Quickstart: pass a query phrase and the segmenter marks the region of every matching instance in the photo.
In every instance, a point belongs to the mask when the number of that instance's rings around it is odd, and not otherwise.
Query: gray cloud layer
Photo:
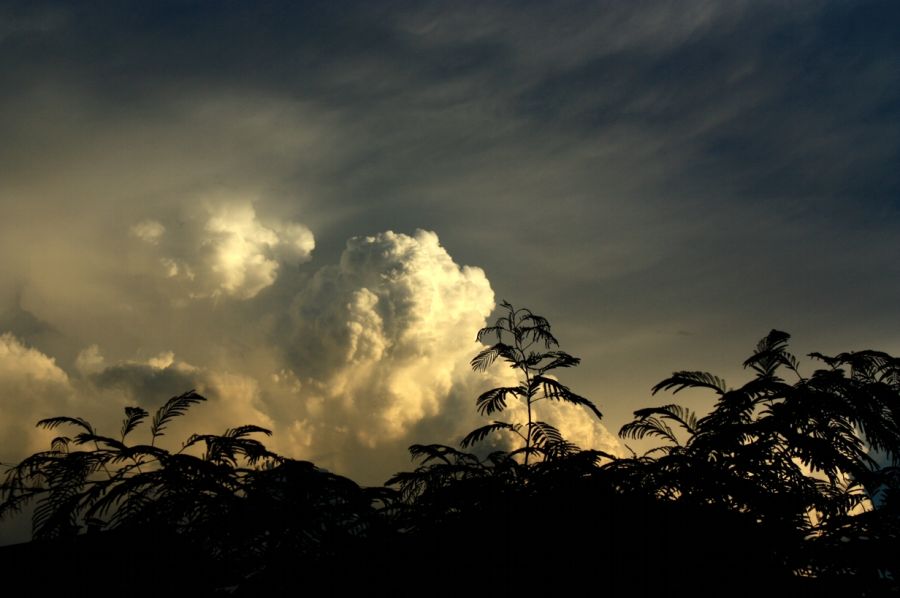
[[[5,2],[0,12],[0,304],[1,365],[4,423],[71,406],[95,413],[199,386],[221,405],[201,415],[209,426],[267,422],[279,429],[274,442],[370,480],[404,466],[404,442],[450,439],[474,423],[472,397],[491,383],[466,371],[475,335],[497,294],[549,317],[566,348],[586,361],[565,380],[600,404],[612,429],[648,400],[646,389],[674,369],[707,368],[734,377],[747,349],[772,326],[794,332],[800,352],[874,347],[900,353],[897,329],[900,171],[900,56],[898,8],[892,2],[696,2],[677,3],[276,3],[237,5],[128,2],[102,7],[84,3]],[[608,443],[601,429],[579,433]]]

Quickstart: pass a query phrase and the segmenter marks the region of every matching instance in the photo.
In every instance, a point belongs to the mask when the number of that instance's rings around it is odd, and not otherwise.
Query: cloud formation
[[[0,463],[20,458],[26,453],[44,449],[49,436],[33,427],[38,419],[58,415],[57,409],[65,409],[72,406],[73,391],[67,374],[57,366],[53,359],[37,350],[24,345],[13,334],[1,333],[0,338],[0,436],[3,440],[0,450]]]
[[[413,423],[427,416],[435,415],[453,384],[453,373],[475,347],[472,331],[480,327],[493,308],[493,292],[481,268],[458,266],[440,244],[436,233],[420,230],[413,237],[390,232],[350,240],[338,266],[321,271],[312,282],[309,292],[301,293],[292,306],[291,313],[299,333],[293,344],[299,355],[310,323],[325,337],[335,339],[342,363],[333,371],[314,377],[329,390],[330,400],[337,400],[347,409],[364,408],[377,414],[370,429],[358,432],[367,443],[400,435]]]
[[[207,403],[193,407],[189,415],[174,421],[167,433],[174,443],[181,442],[191,433],[223,433],[226,429],[249,423],[272,429],[278,426],[266,413],[261,401],[259,383],[252,377],[193,365],[176,358],[174,352],[168,351],[142,361],[135,360],[107,363],[96,346],[90,346],[79,355],[78,365],[84,377],[81,390],[101,395],[99,401],[107,412],[94,408],[95,416],[105,423],[113,421],[120,415],[121,408],[127,405],[140,405],[152,413],[169,398],[193,389],[208,399]]]
[[[178,256],[181,264],[191,264],[194,301],[234,298],[252,304],[259,292],[249,280],[280,286],[262,303],[244,312],[215,308],[209,321],[198,316],[209,307],[174,304],[168,308],[172,316],[189,313],[195,335],[211,334],[214,326],[234,328],[236,317],[256,319],[241,343],[206,347],[188,361],[181,357],[180,339],[172,339],[172,347],[141,358],[107,359],[100,343],[81,348],[68,375],[46,356],[7,336],[8,353],[0,357],[9,371],[30,372],[42,365],[41,378],[55,382],[35,389],[54,416],[77,406],[77,413],[101,427],[115,426],[125,405],[136,404],[152,410],[169,397],[193,388],[211,400],[195,408],[197,420],[189,416],[172,428],[171,439],[194,431],[216,432],[248,422],[274,429],[273,448],[378,483],[403,465],[397,459],[412,442],[458,442],[466,432],[483,423],[474,411],[474,398],[488,387],[511,383],[514,373],[497,367],[487,375],[473,372],[468,362],[480,347],[474,337],[494,308],[494,293],[482,268],[457,265],[433,231],[418,230],[412,235],[390,232],[351,238],[336,263],[323,266],[299,283],[275,276],[281,261],[308,257],[312,242],[306,228],[291,222],[261,225],[250,207],[227,205],[220,209],[204,206],[200,223],[188,219],[185,232],[156,220],[142,220],[130,229],[131,235],[155,255]],[[562,427],[580,445],[614,450],[615,440],[586,414],[548,405],[548,420]],[[31,421],[37,412],[23,407],[14,413],[16,421]],[[143,276],[156,278],[158,264],[151,259]],[[254,266],[268,273],[272,276],[247,277]],[[509,416],[523,419],[521,406],[512,405]],[[220,256],[231,251],[240,258],[230,262]],[[69,402],[55,399],[64,390]]]
[[[186,383],[241,397],[234,417],[271,418],[281,448],[357,473],[407,466],[402,446],[413,440],[453,441],[482,421],[473,413],[473,397],[509,372],[475,377],[466,366],[490,291],[549,317],[567,350],[585,360],[563,380],[598,403],[614,428],[647,403],[649,388],[671,371],[701,367],[735,380],[752,342],[773,327],[791,331],[804,351],[875,347],[898,353],[900,169],[898,4],[886,0],[758,2],[539,3],[484,2],[462,8],[444,3],[275,3],[263,10],[249,4],[172,6],[131,0],[99,6],[29,0],[0,6],[0,88],[17,90],[0,97],[0,331],[11,331],[32,364],[51,358],[70,383],[45,394],[61,407],[74,392],[73,414],[101,413]],[[441,235],[437,247],[422,234],[386,235],[421,228]],[[458,264],[477,264],[491,280],[488,285]],[[201,420],[222,410],[211,401],[195,414]],[[9,369],[10,385],[27,384]]]
[[[474,336],[494,307],[493,293],[482,269],[456,265],[433,232],[419,230],[412,236],[390,232],[350,239],[337,265],[322,268],[292,301],[289,312],[289,333],[284,338],[286,364],[303,385],[302,404],[306,423],[317,429],[316,436],[330,437],[323,444],[332,445],[343,435],[361,446],[370,448],[406,438],[411,429],[424,420],[439,416],[446,405],[471,383],[466,370],[468,361],[477,349]]]
[[[295,222],[278,222],[268,227],[260,222],[252,204],[243,202],[205,203],[203,208],[179,221],[177,227],[167,227],[155,219],[142,220],[130,228],[132,235],[159,253],[158,260],[165,277],[184,286],[190,299],[227,297],[242,300],[250,299],[275,282],[282,263],[298,264],[308,260],[315,246],[313,234],[306,226]]]
[[[349,442],[369,450],[383,444],[422,442],[456,443],[464,434],[485,421],[475,414],[474,397],[492,386],[515,384],[515,373],[498,365],[486,374],[472,372],[468,362],[482,347],[474,337],[494,308],[494,294],[482,269],[456,265],[433,232],[420,230],[411,236],[389,232],[350,239],[338,265],[320,270],[308,286],[292,302],[290,313],[292,335],[285,344],[290,368],[297,373],[304,389],[302,395],[307,417],[320,431],[319,445]],[[571,406],[548,403],[540,412],[582,446],[618,452],[618,442],[591,414]],[[511,405],[508,415],[515,421],[527,421],[523,405]],[[417,436],[429,429],[431,437]]]

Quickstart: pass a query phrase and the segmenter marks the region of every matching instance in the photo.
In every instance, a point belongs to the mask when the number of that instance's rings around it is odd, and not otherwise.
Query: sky
[[[739,365],[772,327],[790,332],[795,353],[877,349],[900,354],[900,5],[893,1],[473,2],[8,2],[0,2],[0,462],[9,463],[46,446],[51,435],[32,426],[37,419],[58,415],[82,416],[114,434],[127,404],[152,409],[192,387],[208,397],[166,435],[174,449],[191,432],[216,432],[247,423],[272,428],[271,448],[372,485],[411,465],[405,449],[412,443],[455,443],[484,420],[475,411],[475,396],[513,376],[509,370],[471,371],[478,329],[491,322],[502,299],[548,318],[563,350],[582,358],[580,367],[560,372],[560,380],[596,403],[605,416],[600,423],[583,410],[552,405],[541,414],[582,446],[627,452],[614,435],[635,409],[674,400],[649,390],[674,370],[710,370],[736,387],[749,377]],[[699,410],[711,406],[709,395],[684,393],[674,398]]]

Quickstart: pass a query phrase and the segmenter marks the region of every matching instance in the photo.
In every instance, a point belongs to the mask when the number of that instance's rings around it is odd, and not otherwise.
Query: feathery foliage
[[[171,398],[161,407],[157,411],[152,420],[150,431],[152,435],[151,444],[154,444],[157,438],[164,435],[164,429],[173,419],[184,414],[191,405],[207,400],[205,398],[197,394],[192,390],[181,395]]]
[[[482,393],[476,400],[476,407],[480,414],[489,415],[504,412],[510,399],[523,401],[527,409],[527,422],[521,425],[500,421],[476,429],[463,439],[462,446],[466,448],[496,432],[504,431],[511,432],[523,440],[525,444],[513,454],[523,454],[526,467],[533,456],[550,459],[570,454],[578,450],[576,446],[564,440],[557,430],[544,422],[536,421],[534,416],[535,404],[542,400],[554,400],[588,408],[599,420],[603,416],[592,401],[573,392],[549,374],[553,370],[578,366],[580,359],[558,349],[559,342],[552,333],[548,320],[523,308],[517,309],[504,300],[501,305],[505,313],[498,318],[494,325],[481,328],[475,337],[478,342],[494,337],[496,342],[480,351],[469,363],[475,371],[485,371],[499,358],[520,375],[519,385],[509,387],[497,387]]]
[[[785,565],[807,576],[834,580],[849,575],[880,587],[900,573],[896,567],[875,566],[880,559],[850,567],[845,559],[836,559],[833,538],[865,537],[889,552],[898,548],[898,519],[872,502],[879,490],[891,493],[889,480],[900,463],[900,362],[884,353],[869,351],[828,357],[815,352],[809,356],[827,364],[807,378],[801,374],[798,360],[788,351],[789,334],[774,329],[758,343],[753,354],[743,364],[756,375],[741,387],[729,390],[721,378],[702,372],[677,372],[654,387],[652,392],[698,388],[713,391],[718,398],[710,414],[698,419],[689,409],[673,404],[634,411],[635,419],[621,428],[622,438],[658,438],[666,442],[642,457],[611,464],[623,476],[621,484],[643,486],[661,498],[749,514],[769,531]],[[865,523],[874,519],[886,523],[879,531]],[[780,375],[784,369],[797,381],[788,384]],[[872,458],[873,451],[881,454],[887,468]]]
[[[7,471],[0,487],[0,518],[33,504],[34,546],[47,548],[28,567],[60,567],[84,553],[84,566],[124,572],[112,595],[140,593],[134,581],[151,561],[175,579],[193,579],[195,594],[282,595],[314,577],[352,584],[349,578],[375,580],[400,596],[434,592],[434,563],[458,563],[460,553],[479,551],[477,571],[455,568],[436,593],[459,593],[476,587],[480,592],[571,593],[582,588],[569,571],[591,571],[615,591],[652,595],[758,595],[779,586],[793,594],[893,595],[898,591],[900,535],[900,360],[883,352],[867,351],[830,356],[810,354],[822,367],[805,376],[788,347],[789,335],[775,330],[760,341],[744,364],[753,378],[733,389],[717,376],[697,371],[678,371],[652,388],[654,392],[699,389],[712,395],[714,407],[702,417],[677,403],[639,409],[619,433],[625,439],[658,439],[662,444],[642,455],[623,459],[597,450],[578,450],[556,427],[538,418],[531,408],[541,400],[563,401],[601,416],[596,407],[551,376],[554,370],[578,365],[578,359],[560,350],[546,319],[503,302],[506,314],[476,336],[497,341],[470,361],[475,371],[484,371],[499,360],[518,371],[519,384],[491,389],[475,398],[479,414],[496,417],[517,400],[529,408],[528,422],[493,421],[470,432],[457,447],[419,443],[409,448],[417,467],[395,475],[381,488],[362,488],[348,479],[269,451],[260,439],[272,433],[256,425],[239,425],[219,434],[193,434],[175,451],[156,445],[173,421],[206,399],[192,391],[172,398],[151,415],[140,407],[126,407],[118,436],[105,435],[84,418],[58,417],[40,420],[39,427],[60,431],[47,450],[33,454]],[[465,451],[497,433],[510,434],[518,446],[481,457]],[[523,575],[508,554],[541,564]],[[83,572],[75,566],[59,580],[69,584]],[[148,419],[147,442],[132,441]],[[575,548],[600,537],[590,552]],[[347,577],[347,562],[360,572]]]
[[[120,439],[99,435],[91,424],[82,418],[58,417],[41,420],[38,425],[52,430],[66,425],[81,431],[73,437],[56,437],[49,451],[35,453],[7,471],[0,490],[0,516],[7,516],[34,502],[32,522],[34,539],[43,541],[75,537],[86,532],[117,532],[167,534],[193,544],[211,558],[230,562],[243,559],[260,567],[273,552],[289,547],[292,552],[321,555],[330,542],[361,535],[370,527],[375,497],[385,503],[392,494],[386,490],[370,494],[345,478],[315,468],[312,464],[291,460],[271,452],[254,436],[271,434],[270,430],[250,424],[231,428],[221,435],[193,434],[174,453],[154,444],[173,420],[186,414],[190,407],[207,399],[193,391],[174,397],[157,410],[150,428],[151,444],[130,444],[129,437],[149,415],[141,407],[126,407]],[[288,521],[272,521],[293,512]]]

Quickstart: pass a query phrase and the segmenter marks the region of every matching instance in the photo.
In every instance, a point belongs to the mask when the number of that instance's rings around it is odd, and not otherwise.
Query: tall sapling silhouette
[[[496,336],[496,342],[478,353],[470,362],[475,371],[486,371],[499,357],[520,374],[517,386],[496,387],[481,394],[476,400],[477,409],[483,416],[503,412],[507,407],[507,402],[511,397],[523,402],[527,409],[527,422],[523,424],[496,420],[492,423],[473,430],[461,442],[461,447],[466,448],[496,432],[505,430],[519,436],[525,444],[510,455],[523,454],[526,467],[532,455],[539,456],[545,460],[570,455],[580,449],[565,439],[556,427],[535,418],[534,405],[543,400],[561,401],[588,408],[598,419],[602,418],[601,412],[591,401],[573,392],[550,374],[553,370],[578,366],[580,359],[558,349],[559,343],[551,332],[549,321],[525,308],[517,309],[504,300],[501,304],[506,313],[499,318],[494,325],[483,328],[477,333],[476,341]]]

